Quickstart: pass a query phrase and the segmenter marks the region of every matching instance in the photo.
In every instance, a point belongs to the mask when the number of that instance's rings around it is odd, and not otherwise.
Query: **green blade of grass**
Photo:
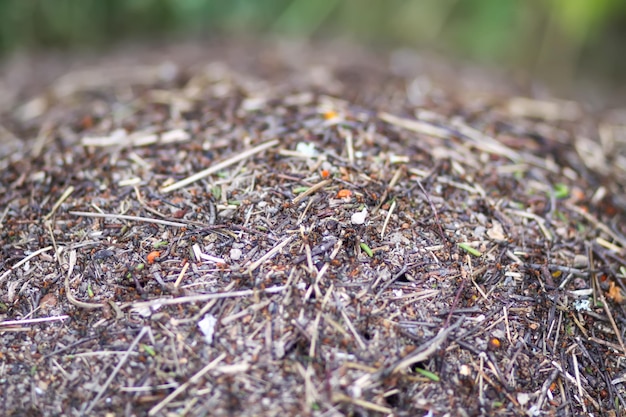
[[[374,256],[373,255],[373,251],[372,250],[366,243],[362,242],[360,244],[361,249],[370,257]]]
[[[439,376],[434,373],[424,369],[419,368],[415,368],[415,372],[431,380],[434,382],[439,382],[440,380]]]
[[[468,253],[474,256],[478,257],[482,256],[482,253],[479,251],[473,248],[467,243],[459,243],[458,246],[462,249],[466,251]]]

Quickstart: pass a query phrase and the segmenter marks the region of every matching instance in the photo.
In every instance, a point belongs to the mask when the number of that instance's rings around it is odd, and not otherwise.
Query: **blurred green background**
[[[351,39],[380,48],[405,46],[433,50],[459,58],[489,65],[493,64],[542,79],[562,90],[574,87],[582,79],[600,80],[607,85],[617,86],[626,81],[626,0],[309,0],[0,0],[0,58],[15,51],[66,48],[91,49],[145,39],[164,39],[198,35],[215,36],[250,36],[262,35],[322,39]]]

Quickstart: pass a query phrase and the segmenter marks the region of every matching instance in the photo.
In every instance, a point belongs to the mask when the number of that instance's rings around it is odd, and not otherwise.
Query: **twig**
[[[341,313],[345,321],[347,326],[353,335],[358,345],[361,350],[365,351],[367,347],[363,341],[361,337],[356,330],[353,325],[346,313],[342,308]]]
[[[607,226],[594,217],[592,214],[586,212],[575,205],[574,204],[566,203],[566,207],[571,210],[582,216],[594,226],[598,229],[604,232],[620,244],[622,248],[626,248],[626,240],[614,232]]]
[[[563,369],[563,368],[559,363],[555,361],[551,361],[551,363],[559,372],[566,380],[573,384],[578,386],[576,378],[571,375]],[[582,396],[578,401],[582,402],[586,399],[593,404],[596,409],[600,409],[599,403],[595,399],[589,395],[582,385],[580,388]]]
[[[441,345],[445,341],[452,331],[459,327],[462,323],[465,317],[460,317],[454,324],[447,328],[442,328],[436,336],[418,348],[415,352],[404,358],[395,364],[392,364],[388,369],[393,373],[398,372],[413,365],[413,364],[421,362],[429,358]]]
[[[238,154],[230,158],[192,175],[171,185],[164,187],[160,190],[163,193],[167,193],[186,186],[190,184],[222,170],[231,165],[248,158],[254,155],[279,144],[279,140],[275,139],[261,144]]]
[[[394,199],[391,204],[390,208],[384,221],[383,226],[381,232],[381,239],[383,238],[387,227],[391,216],[393,212],[396,207],[396,200]]]
[[[406,264],[393,276],[393,277],[386,282],[385,283],[377,293],[375,297],[375,299],[379,298],[382,293],[389,287],[398,279],[403,275],[407,273],[409,268]],[[373,290],[376,286],[374,284],[371,289]]]
[[[331,183],[332,181],[331,179],[327,179],[315,184],[303,192],[301,193],[292,200],[292,204],[296,204],[300,202],[302,200],[309,195],[313,194],[313,193]]]
[[[0,322],[0,326],[11,326],[18,325],[33,324],[45,322],[49,322],[63,320],[64,320],[70,317],[67,315],[60,315],[62,316],[57,316],[40,318],[30,319],[16,320],[12,320]]]
[[[70,211],[69,214],[86,217],[103,218],[117,219],[124,220],[144,222],[176,227],[188,227],[188,224],[164,220],[143,217],[128,215],[116,214],[98,213],[88,212],[74,211]]]
[[[396,171],[393,176],[382,195],[380,198],[379,202],[376,206],[372,211],[373,214],[376,214],[380,208],[385,202],[389,194],[389,191],[395,186],[402,175],[405,171],[404,166],[400,166]],[[395,205],[395,199],[392,204]],[[393,212],[393,209],[389,210]]]
[[[250,265],[247,271],[249,273],[253,272],[257,268],[262,264],[271,258],[276,254],[286,245],[292,241],[295,237],[295,235],[292,235],[275,246],[267,253]]]
[[[199,371],[195,374],[186,382],[180,386],[158,404],[148,411],[148,416],[154,416],[160,411],[175,398],[181,393],[187,389],[190,385],[198,382],[206,373],[214,368],[227,356],[223,353],[220,355]]]
[[[130,303],[130,306],[135,309],[151,308],[157,306],[165,306],[196,302],[201,302],[214,299],[231,298],[244,297],[253,295],[256,293],[262,292],[270,294],[284,291],[288,286],[276,286],[260,290],[245,290],[221,293],[204,294],[167,299],[159,299],[143,302]]]
[[[577,356],[576,356],[575,352],[572,352],[572,356],[574,373],[575,377],[576,385],[578,390],[579,396],[582,400],[583,397],[583,389],[581,383],[580,375]],[[587,410],[586,405],[584,401],[581,401],[581,405],[584,413],[587,413]]]
[[[145,325],[137,336],[133,341],[123,357],[120,360],[118,364],[114,369],[100,389],[98,393],[89,406],[85,410],[81,412],[81,415],[90,415],[93,408],[103,395],[112,381],[126,361],[130,357],[131,351],[133,351],[141,339],[145,334],[149,332],[150,328]]]
[[[74,186],[69,186],[54,204],[51,211],[44,217],[44,220],[48,220],[49,218],[53,216],[56,211],[65,200],[72,194],[74,190]]]
[[[442,128],[426,122],[419,120],[407,119],[401,118],[385,112],[382,112],[377,115],[380,119],[388,123],[414,132],[442,139],[446,139],[451,137],[451,133],[448,129]]]
[[[349,397],[344,394],[340,393],[334,393],[332,396],[332,401],[336,403],[337,402],[343,402],[350,403],[363,408],[380,413],[383,413],[389,415],[393,414],[394,410],[388,407],[386,407],[364,400],[356,398]]]
[[[31,259],[35,257],[52,249],[53,249],[53,246],[48,246],[43,248],[42,248],[28,255],[24,258],[11,267],[0,276],[0,282],[2,282],[11,272],[27,262]]]
[[[88,309],[94,309],[101,308],[105,306],[105,304],[88,303],[80,301],[74,297],[70,289],[69,283],[69,279],[71,275],[76,264],[76,251],[75,249],[70,252],[69,257],[69,264],[68,271],[65,278],[65,288],[66,296],[69,302],[81,308]]]

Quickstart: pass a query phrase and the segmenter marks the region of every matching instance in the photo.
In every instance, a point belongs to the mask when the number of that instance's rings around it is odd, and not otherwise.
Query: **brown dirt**
[[[401,53],[384,57],[344,48],[277,44],[260,46],[232,43],[113,53],[103,57],[63,62],[53,56],[5,64],[0,91],[0,415],[240,415],[325,416],[624,415],[624,324],[626,140],[626,119],[616,111],[592,115],[578,103],[521,99],[516,90],[485,73],[468,74],[424,57]]]

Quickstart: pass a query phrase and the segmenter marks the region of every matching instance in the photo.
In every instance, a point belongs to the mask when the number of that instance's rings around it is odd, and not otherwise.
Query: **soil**
[[[592,112],[582,104],[549,98],[525,99],[520,89],[489,72],[461,69],[407,51],[380,55],[348,46],[234,42],[116,51],[90,58],[53,56],[15,59],[4,64],[0,91],[0,414],[10,416],[142,416],[380,416],[531,416],[626,415],[624,279],[626,275],[626,111]]]

